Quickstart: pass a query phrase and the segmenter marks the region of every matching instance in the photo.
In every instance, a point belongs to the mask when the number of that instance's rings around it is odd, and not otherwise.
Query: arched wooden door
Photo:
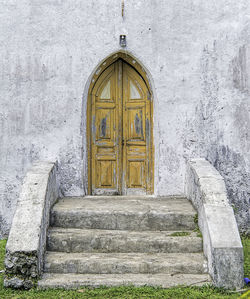
[[[153,170],[152,147],[152,105],[150,92],[144,80],[135,69],[121,59],[119,59],[105,70],[100,75],[90,93],[89,100],[91,101],[89,109],[89,139],[90,143],[89,150],[89,194],[96,195],[151,194],[153,190]]]

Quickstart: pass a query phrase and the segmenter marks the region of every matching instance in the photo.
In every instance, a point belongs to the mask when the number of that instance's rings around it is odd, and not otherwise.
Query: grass
[[[250,280],[250,237],[244,236],[241,237],[244,250],[244,277],[248,277]]]
[[[194,222],[196,226],[196,229],[195,227],[194,232],[196,232],[197,237],[198,237],[202,238],[202,234],[199,228],[198,223],[198,215],[197,213],[194,217]]]
[[[190,235],[190,232],[175,232],[170,235],[171,236],[186,236]]]
[[[111,298],[128,299],[138,299],[142,298],[153,299],[161,298],[181,299],[185,298],[192,299],[200,299],[204,298],[215,299],[224,299],[228,298],[230,299],[239,298],[240,294],[209,286],[197,287],[176,287],[167,289],[148,287],[135,287],[131,286],[123,287],[115,287],[111,288],[103,287],[95,289],[87,288],[82,288],[78,290],[66,290],[58,289],[44,290],[32,289],[27,291],[19,290],[5,289],[3,286],[3,273],[0,273],[0,299],[35,299],[39,298],[44,299],[71,299],[84,298],[107,299]],[[245,254],[245,276],[249,276],[250,254],[249,248],[250,244],[250,238],[244,237],[242,238]],[[0,240],[0,271],[4,269],[4,259],[6,240]]]
[[[145,298],[149,299],[166,298],[172,298],[176,299],[183,298],[195,299],[208,298],[221,298],[225,299],[228,298],[230,299],[239,297],[238,293],[230,294],[222,290],[217,289],[210,287],[203,287],[199,288],[195,287],[185,288],[177,288],[165,289],[149,287],[142,287],[138,288],[134,287],[119,287],[109,288],[101,287],[103,288],[91,289],[85,288],[78,290],[74,291],[58,290],[50,290],[40,291],[33,289],[29,291],[14,291],[10,290],[0,291],[0,297],[6,299],[11,298],[15,299],[38,298],[42,298],[47,299],[51,298],[56,299],[89,298],[98,298],[103,299],[107,298],[132,299]]]

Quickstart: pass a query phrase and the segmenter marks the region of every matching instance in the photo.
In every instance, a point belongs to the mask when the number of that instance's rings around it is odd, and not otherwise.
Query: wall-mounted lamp
[[[122,47],[126,47],[126,35],[120,35],[120,46]]]

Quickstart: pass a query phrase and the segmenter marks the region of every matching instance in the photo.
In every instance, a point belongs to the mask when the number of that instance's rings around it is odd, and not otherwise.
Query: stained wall
[[[249,226],[250,170],[250,5],[248,0],[227,0],[213,1],[191,0],[182,1],[174,0],[141,0],[125,1],[124,18],[121,14],[121,1],[105,0],[31,0],[0,0],[0,221],[0,238],[8,234],[24,175],[33,162],[40,160],[58,160],[58,170],[61,181],[61,194],[73,196],[84,195],[87,189],[86,108],[88,88],[91,77],[105,58],[121,50],[119,43],[119,34],[127,34],[127,50],[146,70],[151,83],[154,97],[155,181],[155,195],[183,194],[184,189],[186,161],[191,158],[205,157],[214,165],[225,179],[230,202],[234,205],[238,224],[242,232]]]

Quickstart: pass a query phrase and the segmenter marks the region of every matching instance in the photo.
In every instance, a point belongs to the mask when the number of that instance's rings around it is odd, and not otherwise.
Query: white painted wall
[[[250,194],[250,143],[249,139],[250,121],[250,2],[246,0],[227,0],[213,1],[191,0],[125,0],[125,18],[121,16],[121,0],[0,0],[0,220],[0,238],[8,232],[24,175],[34,161],[58,159],[62,185],[61,190],[63,195],[84,195],[86,188],[86,98],[89,81],[93,72],[104,58],[120,50],[119,41],[119,34],[127,34],[127,51],[137,58],[148,71],[154,91],[154,127],[156,167],[155,174],[155,194],[160,195],[179,194],[184,192],[185,160],[195,157],[205,157],[214,165],[225,178],[230,200],[236,207],[237,221],[243,231],[249,222],[248,203]]]

